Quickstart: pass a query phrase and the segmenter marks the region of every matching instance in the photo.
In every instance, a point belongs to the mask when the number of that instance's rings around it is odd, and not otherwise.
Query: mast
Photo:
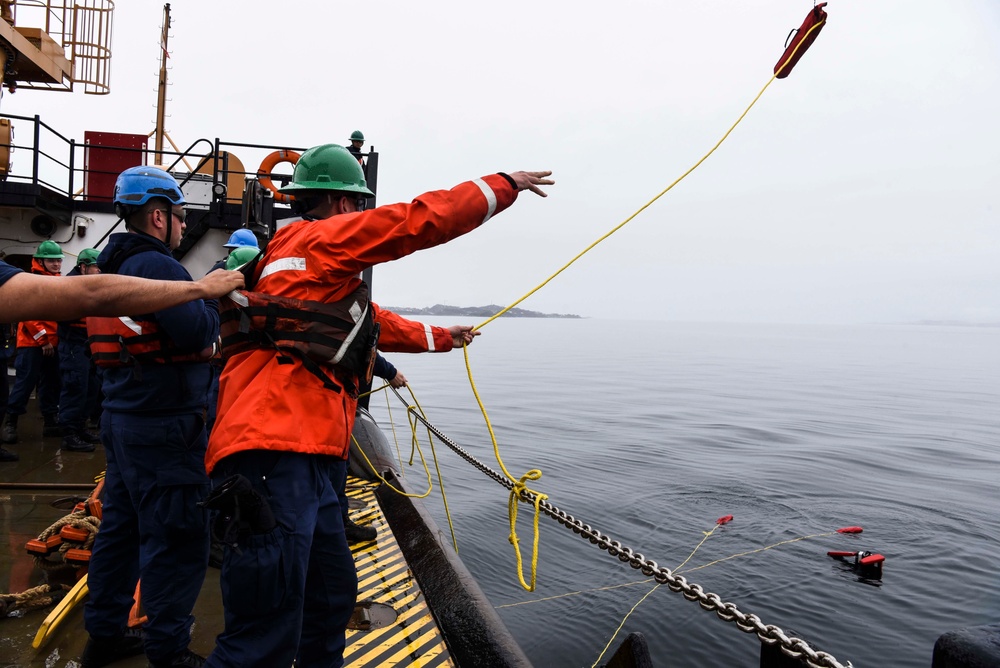
[[[156,123],[154,133],[154,147],[157,163],[159,163],[163,148],[165,129],[165,116],[167,77],[168,41],[170,25],[170,3],[165,3],[161,36],[161,61],[159,75]]]

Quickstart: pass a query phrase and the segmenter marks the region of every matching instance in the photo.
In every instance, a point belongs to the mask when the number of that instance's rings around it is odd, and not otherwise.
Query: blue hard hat
[[[127,168],[117,178],[114,193],[114,203],[131,207],[140,206],[155,197],[162,197],[166,199],[173,205],[182,205],[186,203],[183,193],[174,177],[164,170],[155,167],[143,166]]]
[[[232,248],[249,247],[258,248],[258,243],[257,238],[251,230],[247,229],[238,229],[232,233],[228,241],[224,246],[226,248]]]

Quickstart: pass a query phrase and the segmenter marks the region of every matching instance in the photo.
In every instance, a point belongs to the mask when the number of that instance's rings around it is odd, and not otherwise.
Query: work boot
[[[91,444],[100,444],[101,442],[100,436],[97,435],[86,429],[77,429],[77,435],[84,441]]]
[[[79,432],[70,432],[62,439],[61,449],[74,452],[93,452],[96,447],[93,443],[88,442],[80,436]]]
[[[205,664],[206,659],[196,654],[189,649],[185,649],[184,651],[169,660],[151,661],[148,664],[148,668],[202,668]]]
[[[355,524],[350,518],[345,518],[345,532],[348,543],[356,543],[372,541],[376,540],[377,536],[377,529],[372,525],[363,526]]]
[[[19,460],[19,455],[16,453],[8,450],[4,448],[0,447],[0,462],[14,462]]]
[[[63,435],[63,429],[59,426],[56,413],[47,413],[43,415],[43,426],[42,437],[55,437]]]
[[[80,668],[100,668],[126,658],[143,654],[143,634],[141,629],[127,628],[122,636],[111,638],[100,638],[90,637],[84,649],[80,662]]]
[[[17,429],[18,415],[14,415],[7,413],[0,438],[0,442],[7,444],[17,443],[18,441]]]

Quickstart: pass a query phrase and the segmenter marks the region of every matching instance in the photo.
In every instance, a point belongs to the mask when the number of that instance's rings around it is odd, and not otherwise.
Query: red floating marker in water
[[[717,519],[716,523],[719,525],[723,525],[733,521],[734,517],[730,514],[731,515],[726,515]]]
[[[857,551],[828,551],[827,555],[836,558],[853,557],[857,555]]]
[[[849,534],[863,533],[863,528],[859,526],[850,526],[837,529],[836,533]]]
[[[795,36],[787,44],[784,52],[774,68],[774,73],[778,79],[787,77],[791,70],[814,41],[825,24],[827,16],[826,12],[821,9],[828,3],[822,2],[810,10],[798,31],[793,30]]]

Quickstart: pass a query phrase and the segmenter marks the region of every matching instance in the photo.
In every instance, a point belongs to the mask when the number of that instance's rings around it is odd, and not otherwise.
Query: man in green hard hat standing
[[[361,131],[355,130],[350,137],[350,145],[345,148],[358,160],[363,170],[365,170],[366,166],[363,156],[362,151],[365,141],[365,137]]]
[[[472,231],[514,204],[520,191],[529,190],[543,197],[550,172],[495,173],[461,183],[453,188],[419,195],[413,201],[364,209],[371,195],[358,161],[345,147],[329,144],[308,149],[296,163],[293,179],[281,192],[293,195],[302,219],[279,228],[255,269],[250,290],[236,297],[248,305],[240,308],[235,300],[223,301],[222,336],[226,364],[221,375],[218,420],[211,434],[205,462],[215,484],[218,501],[239,486],[240,493],[255,500],[255,516],[237,517],[220,513],[215,530],[235,541],[227,546],[220,578],[227,624],[206,664],[208,668],[325,667],[342,666],[348,624],[356,602],[358,578],[345,532],[335,481],[346,475],[346,461],[360,382],[369,376],[375,342],[386,352],[443,352],[473,341],[472,327],[440,328],[412,322],[381,309],[368,299],[368,289],[359,276],[364,270],[446,242]],[[287,306],[280,319],[249,316],[244,329],[242,314],[279,301]],[[306,329],[316,336],[298,337]]]
[[[17,350],[15,364],[16,377],[8,402],[6,420],[2,433],[2,443],[13,444],[18,442],[17,426],[19,417],[26,412],[28,399],[37,385],[40,406],[44,421],[43,437],[60,436],[57,418],[60,384],[59,361],[56,349],[58,344],[57,322],[48,320],[23,320],[17,326]],[[46,276],[60,276],[64,256],[58,243],[47,240],[40,243],[33,256],[31,273]]]

